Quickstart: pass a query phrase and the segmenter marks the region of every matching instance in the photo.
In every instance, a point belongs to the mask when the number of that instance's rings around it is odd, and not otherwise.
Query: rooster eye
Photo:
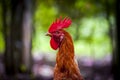
[[[59,34],[59,32],[57,31],[54,33]]]

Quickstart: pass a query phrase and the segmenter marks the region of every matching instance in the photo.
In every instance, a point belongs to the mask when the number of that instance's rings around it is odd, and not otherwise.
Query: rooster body
[[[56,58],[56,64],[54,70],[54,80],[83,80],[83,78],[80,73],[80,70],[79,70],[77,62],[75,58],[74,51],[74,47],[72,39],[70,35],[67,31],[63,30],[63,28],[65,28],[69,27],[70,23],[71,25],[71,20],[69,18],[65,18],[64,20],[59,19],[50,26],[49,30],[49,34],[46,35],[49,35],[51,38],[50,43],[52,48],[55,50],[59,48]]]

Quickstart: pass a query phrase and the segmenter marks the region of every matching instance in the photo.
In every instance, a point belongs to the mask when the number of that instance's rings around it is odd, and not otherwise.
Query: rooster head
[[[55,50],[59,48],[62,41],[64,37],[64,33],[63,30],[64,28],[68,28],[71,24],[72,22],[70,18],[66,17],[63,19],[61,17],[57,19],[55,19],[57,20],[53,22],[50,26],[48,31],[46,35],[51,37],[50,44],[51,48],[53,48]]]

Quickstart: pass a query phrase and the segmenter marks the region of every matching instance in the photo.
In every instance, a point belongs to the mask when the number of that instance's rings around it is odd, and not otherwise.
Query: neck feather
[[[58,66],[58,67],[62,67],[66,66],[66,68],[68,63],[68,68],[72,63],[70,62],[74,62],[74,47],[72,39],[69,33],[65,31],[63,31],[64,35],[64,39],[63,39],[59,48],[59,50],[56,58],[56,62]]]
[[[59,50],[59,53],[66,55],[68,54],[69,55],[74,56],[74,47],[72,39],[69,33],[65,31],[64,32],[65,35],[64,38],[61,43]]]
[[[84,80],[82,79],[78,79],[81,78],[80,72],[78,66],[79,65],[75,62],[74,55],[74,48],[72,39],[68,32],[64,31],[64,33],[65,35],[63,40],[60,46],[59,50],[57,54],[56,61],[56,67],[55,72],[61,73],[65,73],[64,76],[65,74],[70,77],[71,77],[71,76],[75,78],[76,79],[74,80]],[[78,77],[76,78],[74,77]]]

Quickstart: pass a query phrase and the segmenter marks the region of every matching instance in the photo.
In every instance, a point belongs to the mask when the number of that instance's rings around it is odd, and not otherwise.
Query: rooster
[[[59,49],[58,50],[58,52],[56,56],[56,64],[54,70],[54,80],[84,80],[81,74],[80,75],[80,71],[78,67],[77,60],[76,62],[74,51],[74,47],[73,43],[72,38],[68,32],[64,30],[64,28],[68,28],[71,24],[72,22],[70,18],[66,17],[62,20],[61,16],[60,18],[56,19],[56,21],[51,24],[49,29],[46,35],[46,36],[50,36],[51,37],[50,44],[51,48],[55,50]]]

